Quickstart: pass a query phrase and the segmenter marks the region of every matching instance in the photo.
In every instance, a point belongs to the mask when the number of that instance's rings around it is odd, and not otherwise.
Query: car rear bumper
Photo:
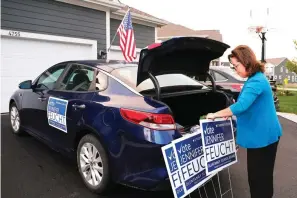
[[[170,182],[162,152],[161,147],[167,144],[159,144],[151,142],[145,140],[141,140],[122,132],[121,138],[118,142],[121,148],[119,148],[118,153],[111,153],[110,156],[112,162],[113,168],[112,172],[115,182],[128,186],[144,190],[155,191],[166,190],[171,189]],[[236,137],[236,120],[234,117],[232,120],[234,132],[234,136]]]
[[[165,144],[161,144],[153,143],[148,141],[136,139],[130,136],[125,136],[125,134],[122,134],[121,138],[118,142],[118,146],[120,146],[117,153],[110,153],[110,157],[111,161],[112,169],[111,171],[115,182],[128,186],[144,190],[150,190],[150,191],[166,189],[166,186],[170,185],[168,178],[168,174],[163,157],[161,148]]]

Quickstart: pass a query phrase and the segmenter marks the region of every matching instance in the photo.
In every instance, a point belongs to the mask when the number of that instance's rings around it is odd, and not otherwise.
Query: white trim
[[[151,26],[155,27],[157,26],[161,27],[169,24],[167,21],[155,18],[142,15],[135,13],[131,11],[131,15],[133,20],[138,23],[145,22]],[[111,18],[117,19],[119,18],[123,18],[123,17],[126,13],[126,11],[124,10],[119,10],[115,12],[114,11],[111,15]]]
[[[57,36],[44,34],[34,33],[25,32],[21,31],[9,30],[5,30],[1,29],[1,37],[10,37],[16,39],[24,39],[39,40],[43,40],[56,42],[67,43],[71,43],[88,45],[92,46],[92,53],[96,54],[95,55],[96,58],[97,56],[97,41],[95,40],[83,39],[71,37]]]
[[[159,42],[158,41],[158,27],[155,27],[155,43]]]
[[[273,65],[273,76],[275,76],[275,65]]]
[[[142,20],[136,19],[132,17],[132,23],[134,24],[138,24],[151,27],[155,27],[157,26],[156,24],[147,22]],[[111,12],[110,17],[111,19],[115,19],[121,21],[123,20],[124,15],[116,15],[112,13]]]
[[[111,48],[109,49],[117,51],[121,51],[121,48],[119,46],[111,45]],[[141,50],[141,48],[136,48],[136,52],[138,52],[138,54]]]
[[[109,55],[108,57],[109,53],[108,50],[110,46],[111,42],[110,37],[110,11],[106,11],[106,45],[107,59],[108,59]]]
[[[142,97],[144,96],[142,95],[131,87],[119,79],[107,72],[99,68],[98,68],[101,72],[117,81],[131,91],[136,94]]]
[[[104,0],[54,0],[57,1],[62,2],[70,4],[79,6],[88,8],[102,11],[106,11],[110,10],[115,11],[121,9],[126,6],[121,4],[116,1]]]
[[[185,37],[185,35],[179,36],[172,36],[168,35],[170,36],[158,37],[159,40],[166,39],[168,39],[176,37]],[[186,37],[199,37],[206,38],[210,35],[186,35]]]

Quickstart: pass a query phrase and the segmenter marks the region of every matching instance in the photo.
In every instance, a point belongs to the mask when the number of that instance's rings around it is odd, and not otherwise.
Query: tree
[[[296,58],[292,60],[288,60],[286,64],[287,69],[291,72],[295,72],[297,75],[297,58]],[[297,50],[297,40],[294,40],[294,42],[296,50]]]

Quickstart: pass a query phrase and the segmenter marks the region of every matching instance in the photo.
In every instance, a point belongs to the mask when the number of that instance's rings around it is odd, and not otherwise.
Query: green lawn
[[[279,90],[277,94],[279,101],[280,106],[280,110],[278,111],[282,112],[293,113],[297,114],[297,92],[293,91],[289,91],[295,95],[292,96],[280,95],[280,91],[282,90]]]

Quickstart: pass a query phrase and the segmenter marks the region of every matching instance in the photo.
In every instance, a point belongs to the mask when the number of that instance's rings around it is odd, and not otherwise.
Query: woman
[[[236,103],[232,104],[230,107],[214,113],[209,113],[206,117],[207,119],[224,118],[229,117],[233,115],[237,117],[237,134],[236,141],[238,145],[247,149],[247,157],[248,179],[251,196],[253,198],[269,198],[273,197],[273,173],[277,149],[279,138],[282,134],[282,129],[277,116],[274,104],[272,90],[270,84],[264,74],[265,67],[262,63],[258,62],[254,53],[248,46],[241,45],[236,47],[228,57],[230,62],[234,67],[239,76],[244,78],[248,78],[243,87]]]

